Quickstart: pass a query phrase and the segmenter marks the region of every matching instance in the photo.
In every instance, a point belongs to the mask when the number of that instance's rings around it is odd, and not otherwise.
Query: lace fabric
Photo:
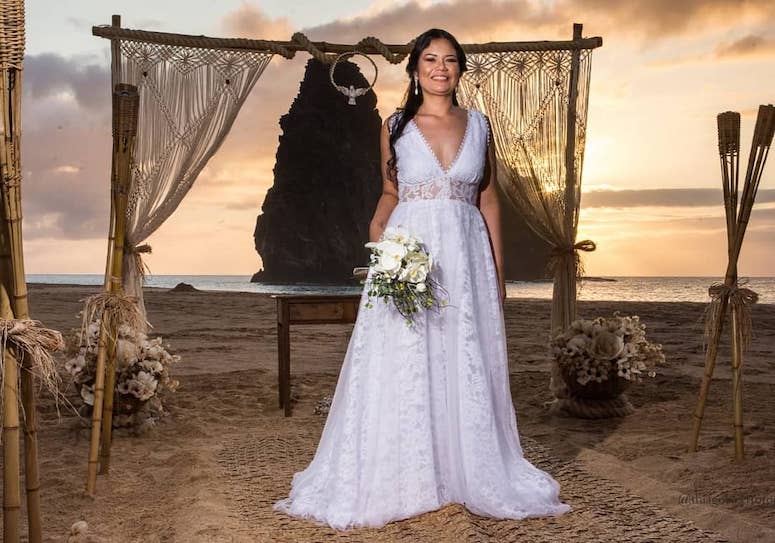
[[[468,138],[462,143],[457,158],[445,172],[410,122],[396,144],[400,201],[389,218],[388,226],[401,226],[421,237],[436,261],[432,272],[447,292],[448,306],[418,314],[411,328],[389,304],[379,303],[368,309],[365,290],[318,447],[308,467],[293,476],[289,496],[274,503],[274,510],[343,530],[356,527],[375,527],[437,509],[450,502],[463,503],[472,513],[498,518],[521,518],[564,514],[572,508],[559,500],[559,485],[549,474],[532,465],[522,454],[510,389],[505,329],[498,289],[497,274],[484,218],[476,205],[460,205],[460,201],[474,203],[482,177],[488,133],[485,117],[475,110],[469,112]]]
[[[407,202],[417,200],[444,199],[451,199],[463,201],[471,204],[476,205],[478,193],[478,186],[468,182],[451,180],[445,177],[440,177],[424,183],[400,184],[398,185],[399,202]]]

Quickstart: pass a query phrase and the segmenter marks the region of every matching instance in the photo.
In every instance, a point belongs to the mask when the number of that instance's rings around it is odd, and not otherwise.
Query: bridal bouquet
[[[420,237],[410,235],[403,227],[387,227],[379,241],[366,243],[366,247],[371,249],[370,266],[371,275],[367,282],[369,300],[365,307],[373,307],[371,296],[382,298],[385,304],[391,299],[395,308],[406,320],[409,325],[413,324],[413,314],[424,308],[447,305],[447,301],[438,301],[437,292],[444,290],[431,276],[434,264],[432,255],[427,252]]]
[[[617,311],[612,318],[599,317],[592,320],[579,319],[572,322],[568,330],[556,336],[552,342],[553,354],[561,368],[571,374],[575,373],[577,381],[582,385],[592,382],[599,383],[608,379],[611,374],[633,382],[640,382],[644,373],[652,377],[656,375],[654,371],[655,366],[664,364],[665,360],[661,345],[648,342],[645,336],[645,325],[640,321],[638,316],[620,316]]]
[[[160,395],[163,390],[175,391],[179,385],[178,381],[171,378],[169,371],[171,365],[179,361],[180,357],[169,352],[169,346],[163,344],[161,336],[150,340],[145,334],[137,333],[126,325],[120,325],[116,345],[116,384],[113,422],[115,427],[131,426],[141,422],[140,412],[150,411],[147,415],[154,417],[163,412]],[[79,392],[86,412],[90,411],[94,402],[94,388],[100,323],[99,319],[90,323],[83,337],[75,340],[70,350],[71,357],[65,362],[65,369],[70,375]]]

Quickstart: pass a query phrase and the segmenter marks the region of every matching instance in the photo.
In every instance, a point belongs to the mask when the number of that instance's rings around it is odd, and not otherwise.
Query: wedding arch
[[[120,16],[114,14],[111,25],[92,27],[93,35],[111,40],[111,82],[114,89],[112,203],[104,293],[88,301],[85,315],[101,311],[113,327],[118,318],[108,318],[109,311],[132,315],[127,303],[136,303],[140,325],[146,321],[142,297],[142,253],[151,250],[144,242],[173,213],[224,140],[246,98],[275,54],[291,60],[298,51],[306,51],[320,61],[331,64],[340,53],[355,51],[383,57],[393,65],[408,57],[414,42],[392,46],[370,36],[353,45],[310,41],[303,33],[295,33],[289,41],[206,37],[120,28]],[[498,184],[532,229],[552,246],[551,266],[554,274],[551,331],[566,327],[576,314],[576,282],[580,269],[579,250],[594,250],[593,241],[576,241],[586,129],[592,50],[603,45],[601,37],[581,38],[582,24],[574,24],[571,41],[499,42],[463,45],[469,64],[458,89],[462,106],[478,109],[490,117],[498,162]],[[105,325],[98,363],[87,490],[94,493],[99,453],[102,473],[107,471],[109,463],[112,394],[104,395],[104,390],[112,390],[112,363],[107,341],[112,335]],[[561,382],[555,365],[552,378],[555,395]]]

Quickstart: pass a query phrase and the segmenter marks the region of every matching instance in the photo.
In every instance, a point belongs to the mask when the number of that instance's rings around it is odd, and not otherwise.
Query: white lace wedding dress
[[[418,314],[411,329],[390,304],[376,303],[367,309],[365,291],[316,454],[307,468],[293,475],[289,497],[276,502],[272,509],[340,529],[366,526],[374,527],[436,509],[450,502],[463,503],[471,512],[485,516],[514,519],[564,514],[572,508],[559,500],[560,484],[523,457],[510,390],[504,321],[487,227],[475,203],[483,174],[489,125],[481,112],[469,109],[466,129],[455,159],[445,170],[415,123],[410,121],[395,146],[398,159],[398,202],[387,225],[402,226],[422,239],[436,261],[433,273],[446,290],[450,306]]]

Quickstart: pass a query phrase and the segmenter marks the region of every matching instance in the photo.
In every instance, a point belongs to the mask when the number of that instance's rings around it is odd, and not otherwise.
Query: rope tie
[[[3,189],[8,189],[21,186],[21,174],[15,171],[9,174],[5,174],[2,179],[1,184]]]
[[[729,308],[738,318],[740,326],[740,335],[744,349],[747,349],[750,345],[752,334],[751,305],[758,302],[759,296],[754,290],[743,286],[748,283],[748,279],[736,280],[731,286],[724,283],[713,283],[708,290],[711,301],[705,312],[705,329],[704,338],[707,345],[710,341],[714,331],[721,323],[725,317],[725,312],[721,313],[725,299],[728,303]]]
[[[392,64],[400,64],[408,55],[408,53],[392,53],[389,47],[385,45],[382,41],[373,36],[367,36],[353,46],[353,50],[357,52],[366,51],[370,49],[374,50]],[[325,64],[333,64],[337,58],[337,54],[328,54],[321,51],[304,33],[297,32],[292,35],[291,41],[298,44],[317,60]],[[415,40],[413,40],[407,44],[410,49],[414,44]],[[285,57],[290,59],[296,51],[291,51],[291,57]]]
[[[125,266],[132,266],[137,275],[140,279],[140,284],[143,284],[146,273],[150,273],[150,270],[144,261],[141,255],[144,254],[149,254],[153,251],[151,247],[148,243],[136,246],[128,243],[124,247],[124,255],[126,258],[131,260],[131,262],[125,264]],[[126,279],[126,272],[125,275],[124,279]]]
[[[576,276],[579,280],[584,274],[584,270],[579,252],[580,251],[590,252],[596,250],[596,244],[591,240],[582,240],[572,245],[554,246],[551,248],[547,266],[547,270],[554,274],[560,266],[563,266],[567,258],[572,258],[574,262],[574,268],[576,271]]]

